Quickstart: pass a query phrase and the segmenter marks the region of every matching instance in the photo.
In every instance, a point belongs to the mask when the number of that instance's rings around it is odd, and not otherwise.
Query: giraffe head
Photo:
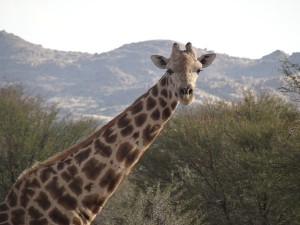
[[[198,75],[202,69],[207,67],[215,60],[216,54],[212,53],[203,55],[197,59],[195,52],[192,47],[191,43],[186,43],[186,49],[182,51],[177,43],[173,43],[172,52],[169,59],[163,56],[157,55],[152,55],[151,58],[154,64],[158,67],[162,69],[167,69],[166,73],[170,82],[169,81],[169,85],[173,90],[178,99],[178,101],[185,105],[190,104],[195,98],[194,94],[194,90],[196,81]]]

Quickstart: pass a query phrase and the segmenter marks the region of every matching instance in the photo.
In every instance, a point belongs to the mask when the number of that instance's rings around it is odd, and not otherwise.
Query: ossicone
[[[191,43],[189,42],[188,42],[185,47],[186,47],[186,52],[194,57],[196,57],[196,53],[194,51]]]

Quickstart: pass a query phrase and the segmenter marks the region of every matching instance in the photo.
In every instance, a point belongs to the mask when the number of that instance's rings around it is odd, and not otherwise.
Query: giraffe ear
[[[151,58],[152,61],[158,68],[165,69],[167,64],[169,60],[170,59],[165,58],[164,56],[156,55],[152,55]]]
[[[197,59],[199,60],[197,61],[201,62],[202,66],[202,68],[205,68],[209,66],[214,60],[216,58],[216,54],[214,53],[211,53],[203,55]]]

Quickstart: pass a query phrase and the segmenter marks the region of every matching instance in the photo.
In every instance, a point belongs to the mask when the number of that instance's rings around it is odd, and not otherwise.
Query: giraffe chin
[[[189,105],[190,104],[194,101],[195,97],[193,96],[187,95],[185,96],[180,98],[180,103],[184,105]]]

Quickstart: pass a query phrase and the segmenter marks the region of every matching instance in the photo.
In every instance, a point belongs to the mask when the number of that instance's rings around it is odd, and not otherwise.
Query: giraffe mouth
[[[179,100],[181,104],[186,105],[187,105],[191,104],[194,100],[195,98],[193,94],[192,95],[188,95],[180,96],[180,100]]]

